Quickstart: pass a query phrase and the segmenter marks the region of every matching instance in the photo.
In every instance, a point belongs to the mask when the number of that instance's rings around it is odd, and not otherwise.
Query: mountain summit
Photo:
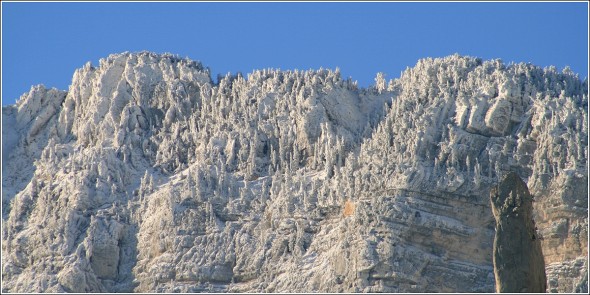
[[[68,92],[36,85],[15,104],[2,108],[2,292],[494,292],[493,245],[496,225],[489,200],[490,192],[507,173],[514,173],[525,182],[533,198],[533,216],[546,267],[548,292],[588,292],[588,256],[588,84],[568,69],[563,71],[526,64],[505,65],[501,61],[459,56],[423,59],[396,79],[386,82],[379,73],[374,86],[365,89],[333,70],[288,71],[259,70],[246,75],[226,75],[215,84],[203,64],[168,54],[140,53],[113,54],[94,67],[90,63],[75,72]]]

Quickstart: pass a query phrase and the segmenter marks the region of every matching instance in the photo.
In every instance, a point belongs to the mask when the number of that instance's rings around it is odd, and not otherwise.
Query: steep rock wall
[[[3,183],[3,216],[2,224],[3,292],[119,292],[279,291],[316,292],[494,292],[492,256],[494,221],[488,198],[490,190],[506,172],[514,171],[525,181],[535,198],[534,211],[545,257],[549,291],[587,291],[587,99],[587,84],[567,70],[561,72],[523,64],[506,66],[500,62],[457,56],[421,60],[398,79],[385,83],[378,74],[376,86],[360,90],[352,80],[343,80],[337,71],[256,71],[247,75],[226,76],[213,84],[206,69],[198,62],[145,52],[110,55],[95,68],[89,64],[76,71],[69,92],[30,92],[14,107],[3,108],[3,122],[25,122],[34,117],[44,124],[20,123],[14,137],[31,139],[11,141]],[[35,100],[53,108],[52,115],[36,115]],[[23,175],[18,167],[34,167]]]

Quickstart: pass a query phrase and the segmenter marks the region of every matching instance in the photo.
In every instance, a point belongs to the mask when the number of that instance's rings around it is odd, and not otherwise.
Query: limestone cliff
[[[398,79],[386,81],[378,74],[375,86],[364,89],[332,70],[302,71],[262,70],[211,80],[209,70],[200,63],[170,55],[145,52],[113,54],[95,66],[88,64],[76,71],[68,92],[36,86],[13,106],[3,107],[2,242],[2,292],[218,292],[494,292],[493,257],[494,221],[488,195],[505,173],[515,171],[526,183],[534,198],[533,211],[546,265],[548,291],[554,292],[587,291],[588,179],[588,84],[569,70],[544,69],[528,64],[510,64],[458,56],[421,60]]]

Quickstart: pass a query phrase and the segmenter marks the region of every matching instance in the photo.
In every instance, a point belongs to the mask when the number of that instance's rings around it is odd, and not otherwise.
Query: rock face
[[[544,259],[539,238],[533,218],[533,198],[530,194],[525,184],[516,173],[511,172],[504,176],[498,186],[492,189],[490,197],[493,212],[496,222],[496,230],[493,249],[494,253],[493,259],[496,288],[497,293],[515,293],[519,292],[532,293],[545,293],[547,288]]]
[[[533,211],[545,260],[549,292],[587,291],[588,183],[588,84],[569,70],[542,69],[528,64],[505,65],[500,61],[457,56],[421,60],[398,79],[387,81],[378,73],[375,86],[360,90],[352,79],[342,79],[338,71],[281,71],[268,69],[211,80],[209,70],[200,63],[170,55],[144,52],[113,54],[95,66],[88,64],[76,71],[68,92],[36,86],[13,106],[3,107],[2,242],[2,292],[475,292],[494,292],[493,260],[494,220],[488,197],[502,175],[514,170],[534,195]]]

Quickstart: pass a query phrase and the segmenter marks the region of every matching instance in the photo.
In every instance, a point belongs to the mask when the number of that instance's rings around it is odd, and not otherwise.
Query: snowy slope
[[[110,55],[96,67],[88,64],[76,71],[68,92],[35,87],[14,106],[3,107],[3,147],[2,290],[12,292],[199,292],[203,291],[314,292],[494,292],[492,248],[494,228],[488,193],[502,175],[515,170],[535,197],[535,216],[542,243],[550,292],[587,291],[587,243],[588,221],[587,185],[588,85],[568,70],[542,69],[528,64],[504,65],[500,60],[488,61],[456,55],[438,59],[423,59],[397,79],[386,82],[377,74],[375,87],[360,90],[352,80],[342,78],[337,70],[299,71],[258,70],[245,76],[227,76],[213,84],[208,69],[198,62],[172,56],[143,52]]]

